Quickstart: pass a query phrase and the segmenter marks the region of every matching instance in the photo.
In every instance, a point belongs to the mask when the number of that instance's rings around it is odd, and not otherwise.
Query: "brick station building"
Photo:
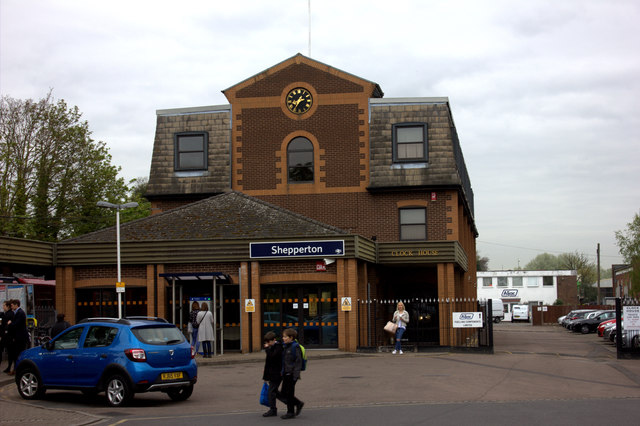
[[[153,207],[153,216],[121,225],[123,298],[127,315],[159,315],[184,327],[192,300],[207,301],[215,313],[218,330],[217,351],[241,350],[245,352],[260,350],[262,335],[267,331],[296,326],[305,345],[350,351],[385,344],[382,328],[401,299],[412,316],[405,338],[418,345],[457,345],[451,324],[451,307],[445,300],[469,300],[468,310],[474,310],[477,230],[474,221],[473,195],[448,98],[384,98],[380,85],[298,54],[223,91],[229,104],[159,110],[147,196]],[[115,230],[110,228],[56,244],[57,302],[70,319],[115,313]]]

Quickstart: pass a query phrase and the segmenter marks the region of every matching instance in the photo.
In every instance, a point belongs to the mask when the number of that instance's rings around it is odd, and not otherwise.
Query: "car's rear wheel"
[[[122,376],[117,374],[110,377],[107,382],[106,389],[106,398],[109,405],[116,407],[125,405],[133,398],[133,394],[127,380]]]
[[[189,398],[192,394],[194,387],[192,383],[191,385],[183,387],[168,389],[167,393],[172,400],[177,401],[183,401]]]
[[[18,391],[22,398],[29,400],[41,398],[45,392],[41,379],[34,369],[30,368],[27,368],[20,371],[17,380]]]
[[[588,334],[590,331],[589,326],[585,324],[581,326],[581,330],[582,334]]]

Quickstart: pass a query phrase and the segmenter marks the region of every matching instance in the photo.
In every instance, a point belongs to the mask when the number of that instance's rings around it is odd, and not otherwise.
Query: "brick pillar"
[[[56,267],[56,287],[55,291],[56,295],[56,312],[65,314],[65,319],[72,324],[76,324],[76,303],[75,292],[73,284],[73,267],[68,266],[64,267]]]
[[[169,321],[172,319],[167,317],[167,306],[166,293],[167,283],[165,278],[159,276],[160,274],[165,273],[165,264],[158,264],[157,267],[157,299],[158,310],[157,314],[159,318],[164,318]],[[154,282],[154,277],[151,275],[152,287]]]
[[[260,294],[260,262],[251,262],[251,278],[249,282],[251,286],[252,297],[256,302],[256,306],[255,313],[252,314],[252,321],[253,344],[252,348],[254,352],[260,352],[262,349],[262,332],[261,326],[263,314],[262,313],[262,306]]]

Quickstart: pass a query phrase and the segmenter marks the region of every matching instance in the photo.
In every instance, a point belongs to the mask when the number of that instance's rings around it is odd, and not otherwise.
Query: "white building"
[[[559,270],[537,271],[511,270],[507,271],[491,271],[477,272],[477,299],[501,299],[505,307],[505,320],[509,320],[513,305],[519,304],[538,305],[553,305],[559,298],[565,304],[575,304],[577,300],[577,272],[573,270]]]

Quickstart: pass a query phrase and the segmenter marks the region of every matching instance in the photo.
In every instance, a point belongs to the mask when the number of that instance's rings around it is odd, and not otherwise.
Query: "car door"
[[[76,354],[75,363],[75,369],[76,385],[84,387],[92,387],[96,386],[105,368],[111,360],[111,347],[119,331],[118,327],[113,327],[102,325],[93,325],[89,327],[82,345],[82,349]]]
[[[75,382],[75,372],[74,365],[76,357],[79,351],[79,343],[86,328],[81,326],[72,328],[67,330],[57,338],[42,348],[41,359],[39,363],[40,375],[45,386],[72,386]]]

